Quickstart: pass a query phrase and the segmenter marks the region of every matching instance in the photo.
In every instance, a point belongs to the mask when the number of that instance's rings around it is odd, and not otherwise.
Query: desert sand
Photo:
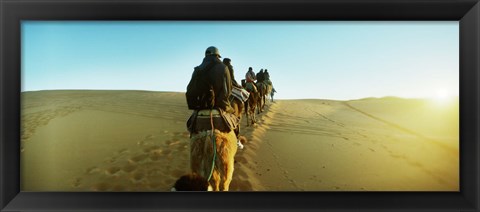
[[[267,104],[267,110],[258,116],[257,126],[246,127],[245,117],[242,121],[241,132],[248,140],[243,150],[239,150],[236,156],[234,176],[230,187],[231,191],[459,191],[459,120],[458,99],[453,103],[439,103],[418,99],[403,99],[390,97],[344,101],[322,100],[276,100]],[[184,93],[141,91],[55,91],[22,92],[21,191],[169,191],[178,177],[189,172],[189,136],[185,124],[191,112],[187,108]]]

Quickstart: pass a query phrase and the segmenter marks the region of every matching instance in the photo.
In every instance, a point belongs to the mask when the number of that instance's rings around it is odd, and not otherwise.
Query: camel
[[[238,94],[237,96],[233,95],[232,96],[230,99],[230,101],[231,105],[235,112],[234,113],[237,118],[239,123],[241,122],[242,115],[242,111],[243,111],[245,106],[242,97],[238,97],[239,94],[238,93],[241,93],[241,91],[237,91],[237,95]],[[236,130],[235,128],[235,133],[237,136],[237,137],[239,136],[240,126],[239,124],[239,126]],[[232,89],[240,90],[240,88],[233,87],[235,88]]]
[[[206,131],[202,131],[193,135],[190,141],[191,150],[190,161],[192,174],[193,172],[208,180],[210,186],[212,186],[213,191],[228,191],[231,180],[232,180],[234,168],[234,159],[237,149],[237,139],[233,131],[227,132],[222,132],[218,130],[208,130]]]
[[[238,136],[239,128],[225,133],[215,128],[215,124],[211,129],[191,133],[190,140],[190,156],[191,174],[185,175],[178,179],[171,191],[178,190],[199,190],[206,191],[207,186],[198,186],[198,184],[205,185],[201,182],[208,182],[208,188],[214,191],[228,191],[233,176],[234,166],[234,157],[237,151],[237,135],[243,145],[247,140],[242,136]],[[240,120],[243,108],[243,101],[236,98],[230,98],[232,108],[235,110],[234,115]],[[217,122],[213,120],[214,115],[218,117],[218,112],[211,112],[204,110],[197,113],[202,118],[206,118],[210,120],[212,125]]]
[[[258,107],[257,113],[259,114],[262,112],[263,112],[266,102],[266,96],[270,96],[272,89],[273,86],[265,81],[261,81],[263,82],[259,82],[256,84],[259,90],[259,92]]]
[[[261,82],[257,82],[256,85],[258,89],[258,94],[259,92],[257,99],[257,114],[261,114],[259,113],[263,112],[264,99],[263,96],[264,96],[266,91],[265,84]]]
[[[249,92],[250,94],[248,99],[245,103],[245,112],[247,120],[247,127],[256,123],[255,110],[257,108],[258,102],[259,92]]]

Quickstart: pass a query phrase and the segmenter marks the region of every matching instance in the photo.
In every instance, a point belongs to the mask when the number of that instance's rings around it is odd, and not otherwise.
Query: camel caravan
[[[247,119],[247,127],[257,124],[256,115],[264,111],[268,96],[273,103],[274,89],[267,68],[255,74],[250,66],[240,86],[234,78],[233,67],[229,58],[225,58],[221,62],[219,50],[212,46],[206,49],[204,58],[201,64],[195,67],[190,81],[187,87],[186,98],[189,109],[194,111],[187,122],[187,127],[190,133],[190,173],[179,178],[173,187],[171,191],[228,191],[233,176],[234,166],[234,157],[238,149],[242,149],[247,139],[240,135],[240,121],[244,112]]]
[[[242,80],[242,87],[247,90],[250,94],[255,96],[247,101],[251,101],[255,103],[247,105],[256,105],[257,109],[257,115],[264,111],[264,108],[266,104],[267,97],[271,95],[271,101],[273,101],[273,85],[270,79],[270,76],[267,69],[263,70],[262,68],[257,74],[254,73],[252,68],[250,66],[248,71],[245,77],[246,79]],[[252,122],[246,122],[252,124],[256,123],[254,115],[252,118]],[[253,107],[247,114],[247,121],[248,119],[248,114],[255,110]]]

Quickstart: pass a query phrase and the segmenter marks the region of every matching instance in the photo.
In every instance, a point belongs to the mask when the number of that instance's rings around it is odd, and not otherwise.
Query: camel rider
[[[257,82],[258,83],[263,82],[265,78],[264,77],[264,71],[262,68],[259,73],[256,74]]]
[[[224,58],[223,61],[224,64],[228,67],[229,71],[231,77],[232,85],[237,87],[240,88],[241,88],[241,84],[240,86],[237,81],[236,81],[234,77],[234,73],[233,66],[231,64],[231,59],[229,58]]]
[[[233,67],[231,64],[231,59],[227,58],[225,58],[224,57],[223,62],[227,67],[229,70],[229,71],[231,78],[232,86],[237,88],[238,89],[243,89],[236,81],[234,78],[234,72]],[[234,129],[234,131],[238,139],[239,138],[240,126],[239,124],[238,124],[237,128]],[[242,143],[237,139],[237,144],[240,149],[243,149],[244,147]],[[237,98],[232,95],[230,99],[231,101],[235,101],[232,99]],[[238,117],[239,120],[242,117]],[[233,92],[235,91],[233,90],[232,90]],[[242,103],[243,105],[243,100]]]
[[[265,69],[264,74],[264,81],[268,83],[266,84],[272,85],[272,82],[270,80],[270,76],[267,69]]]
[[[212,129],[212,121],[214,128],[222,132],[229,132],[234,130],[238,125],[239,120],[237,118],[234,114],[234,110],[231,106],[229,100],[232,89],[231,77],[228,68],[220,60],[221,57],[219,51],[216,47],[211,46],[206,49],[204,58],[202,63],[194,69],[191,80],[187,87],[187,91],[186,96],[189,109],[195,110],[187,122],[187,126],[191,134]]]
[[[249,69],[245,76],[246,81],[246,85],[245,89],[250,92],[254,92],[254,93],[258,92],[257,87],[255,85],[256,76],[254,72],[253,71],[252,67],[249,67]]]
[[[267,69],[265,69],[264,74],[264,80],[269,80],[270,78],[270,77],[269,73]]]
[[[274,102],[273,97],[274,97],[274,93],[278,92],[275,90],[276,89],[272,87],[271,97],[272,101],[273,102]]]

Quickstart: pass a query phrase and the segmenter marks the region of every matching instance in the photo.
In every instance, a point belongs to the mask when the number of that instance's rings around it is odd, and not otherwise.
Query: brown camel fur
[[[199,190],[199,188],[205,188],[205,186],[199,187],[197,184],[203,181],[208,181],[209,186],[214,191],[228,191],[231,180],[232,180],[234,168],[234,157],[237,151],[237,136],[239,132],[239,128],[234,131],[226,132],[221,132],[218,130],[214,130],[214,137],[211,130],[203,131],[191,134],[190,143],[190,161],[192,174],[182,176],[176,183],[174,188],[177,190]],[[243,102],[233,97],[230,102],[235,111],[234,114],[240,120],[243,109]],[[243,136],[238,136],[243,145],[247,141]],[[215,154],[215,161],[213,165],[214,155],[214,149],[213,142],[215,142],[216,153]],[[212,173],[210,180],[207,180],[211,173]]]
[[[242,101],[234,97],[230,100],[231,105],[233,108],[235,112],[234,111],[235,116],[238,118],[239,124],[241,121],[242,115],[242,111],[243,111],[245,106]],[[238,127],[239,128],[235,129],[235,133],[238,137],[240,129],[240,123]]]
[[[213,167],[213,172],[209,181],[209,183],[212,187],[214,191],[228,191],[230,183],[232,179],[234,168],[234,159],[237,149],[237,139],[233,131],[226,133],[215,130],[215,140],[216,148],[215,163]],[[212,135],[212,130],[203,131],[193,135],[190,141],[191,151],[191,171],[198,174],[206,179],[208,179],[212,170],[212,162],[214,157]]]
[[[257,113],[259,114],[264,111],[264,109],[266,102],[266,96],[268,96],[271,94],[273,86],[264,81],[256,84],[258,88],[259,92],[258,103],[258,108]]]
[[[245,103],[245,112],[247,120],[247,127],[256,123],[255,110],[257,106],[258,102],[258,98],[259,94],[258,92],[249,92],[250,94],[248,99]]]

